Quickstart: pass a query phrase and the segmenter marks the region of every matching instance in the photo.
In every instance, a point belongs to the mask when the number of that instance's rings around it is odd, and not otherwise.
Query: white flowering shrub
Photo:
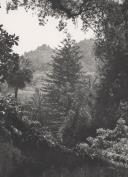
[[[118,119],[116,127],[112,130],[108,130],[110,129],[104,130],[106,129],[101,128],[97,130],[97,136],[94,138],[91,137],[87,138],[89,146],[87,153],[93,158],[102,158],[107,159],[114,163],[123,163],[124,165],[128,165],[128,127],[123,119]]]

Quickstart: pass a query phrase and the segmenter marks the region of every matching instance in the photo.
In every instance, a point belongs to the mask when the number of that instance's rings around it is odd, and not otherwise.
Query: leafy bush
[[[20,150],[18,148],[14,147],[12,138],[12,134],[11,130],[12,126],[12,119],[16,116],[19,111],[19,107],[16,103],[14,98],[10,96],[7,97],[5,97],[0,100],[0,176],[8,177],[12,173],[19,164],[22,163],[23,157]]]
[[[97,130],[97,136],[94,138],[91,137],[87,138],[88,142],[88,145],[83,143],[83,144],[78,145],[79,152],[84,154],[88,154],[92,159],[100,158],[101,159],[110,160],[111,163],[120,164],[120,163],[126,166],[128,165],[128,145],[127,147],[128,141],[128,127],[123,119],[118,119],[116,127],[112,130],[108,130],[110,129],[104,130],[106,129],[101,128]]]
[[[58,133],[59,138],[64,145],[68,147],[72,147],[79,143],[85,139],[86,136],[87,138],[90,134],[91,133],[90,130],[92,128],[91,125],[91,120],[89,118],[87,113],[84,114],[84,116],[81,116],[72,111],[71,111],[68,117],[67,118],[67,119],[61,128]]]

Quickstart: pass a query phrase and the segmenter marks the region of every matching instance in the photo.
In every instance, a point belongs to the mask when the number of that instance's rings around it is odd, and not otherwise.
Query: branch
[[[58,10],[62,11],[62,12],[66,13],[67,17],[69,18],[73,18],[80,15],[83,11],[83,7],[85,3],[84,1],[81,5],[80,4],[79,11],[77,12],[72,12],[73,9],[71,8],[66,7],[63,3],[62,5],[62,2],[60,0],[55,2],[56,1],[50,0],[49,0],[52,5],[52,8]]]

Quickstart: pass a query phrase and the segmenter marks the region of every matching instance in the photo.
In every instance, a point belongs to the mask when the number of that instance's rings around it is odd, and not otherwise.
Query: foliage
[[[90,26],[95,26],[99,27],[100,24],[102,24],[103,13],[101,12],[106,11],[106,6],[113,1],[101,0],[100,1],[96,0],[81,0],[77,1],[71,0],[70,1],[64,0],[61,1],[57,0],[45,0],[41,1],[39,0],[35,2],[36,1],[29,0],[31,1],[26,0],[22,0],[18,1],[17,0],[13,0],[12,3],[8,3],[7,6],[7,10],[11,9],[15,9],[20,6],[24,6],[27,9],[31,9],[36,11],[37,12],[40,24],[45,24],[47,20],[47,17],[50,15],[56,18],[62,17],[61,18],[59,25],[59,29],[61,30],[65,27],[66,23],[63,19],[65,18],[66,19],[72,18],[75,24],[75,19],[80,16],[83,22],[83,28],[85,29]]]
[[[13,71],[17,70],[18,65],[18,61],[19,57],[18,54],[14,53],[12,48],[13,48],[14,45],[18,45],[18,40],[19,38],[17,36],[8,34],[8,32],[4,30],[2,25],[0,25],[0,82],[4,82],[7,81],[8,76],[9,74],[15,72]]]
[[[97,132],[97,136],[94,138],[91,137],[87,138],[88,142],[88,144],[82,144],[78,145],[79,152],[82,153],[84,154],[82,155],[88,154],[92,159],[96,159],[109,160],[110,163],[113,163],[121,166],[121,164],[127,167],[128,163],[128,157],[127,155],[128,149],[127,145],[128,141],[128,127],[123,119],[119,119],[116,126],[113,130],[107,129],[106,130],[102,128],[98,129]]]
[[[116,128],[113,130],[104,130],[102,129],[98,130],[98,136],[95,138],[88,138],[89,144],[79,144],[75,150],[73,151],[67,149],[63,146],[59,145],[57,141],[53,138],[51,134],[48,130],[43,128],[39,123],[23,118],[21,112],[21,106],[17,105],[14,98],[7,97],[6,99],[1,100],[1,112],[3,116],[0,120],[12,120],[10,124],[6,124],[7,130],[12,130],[8,127],[12,127],[14,129],[11,132],[12,139],[14,144],[20,148],[22,153],[26,156],[27,164],[23,161],[20,165],[20,162],[15,161],[16,164],[18,164],[18,168],[14,169],[9,163],[11,164],[11,160],[8,161],[8,164],[11,170],[5,171],[17,176],[20,169],[19,176],[26,175],[26,176],[30,175],[36,176],[41,175],[42,172],[44,176],[51,175],[51,170],[56,176],[60,174],[72,176],[74,177],[76,173],[78,176],[85,175],[85,171],[89,175],[94,175],[91,170],[93,167],[96,176],[95,169],[97,172],[97,176],[102,176],[107,174],[106,165],[105,164],[104,173],[101,174],[101,168],[103,171],[103,166],[96,162],[91,161],[90,157],[94,159],[100,159],[104,158],[112,160],[115,162],[123,162],[127,163],[126,159],[128,150],[126,145],[127,145],[128,128],[123,120],[120,120],[117,124]],[[7,145],[10,149],[11,145],[2,144],[0,149],[2,149],[2,157],[4,157],[3,148],[6,155],[6,147]],[[86,166],[84,161],[84,167],[81,167],[81,164],[83,164],[82,155],[86,157],[86,161],[89,155],[90,156]],[[11,151],[7,151],[10,154],[8,158],[12,157],[11,152],[18,153],[17,157],[19,158],[19,150],[13,149],[13,147]],[[77,167],[76,171],[70,171],[69,167],[75,168]],[[1,166],[4,162],[2,160]],[[46,169],[49,168],[48,172]],[[19,171],[14,171],[17,169]],[[93,163],[95,164],[92,166]],[[116,171],[116,169],[113,170]]]
[[[50,118],[53,125],[54,126],[58,125],[59,128],[60,126],[66,117],[70,109],[72,109],[73,99],[72,100],[75,89],[76,85],[80,84],[81,69],[81,65],[80,61],[81,57],[80,54],[79,49],[76,45],[75,41],[71,40],[71,36],[68,36],[62,43],[62,45],[56,51],[54,56],[53,57],[52,68],[51,72],[47,74],[47,78],[44,85],[42,89],[44,93],[45,97],[45,105],[47,105]]]
[[[26,176],[29,174],[35,173],[32,169],[36,169],[36,174],[38,175],[37,170],[44,167],[43,166],[42,155],[40,154],[46,154],[45,149],[47,146],[47,151],[51,146],[53,147],[55,143],[55,141],[50,133],[47,129],[42,127],[39,122],[35,121],[32,121],[24,117],[23,118],[22,106],[17,103],[14,97],[9,96],[1,99],[0,104],[0,111],[1,115],[0,116],[0,144],[1,142],[0,152],[1,160],[4,160],[1,164],[1,173],[5,173],[5,171],[3,171],[3,168],[7,168],[7,173],[12,174],[12,176],[18,175],[21,176],[26,174]],[[7,165],[10,165],[7,167],[5,163],[6,162],[6,158],[4,157],[8,157],[8,161]],[[19,175],[17,170],[21,171]],[[42,148],[44,148],[44,151],[42,151]],[[10,151],[7,149],[10,148]],[[22,154],[20,152],[21,150]]]
[[[40,89],[36,88],[35,91],[35,92],[31,98],[30,101],[29,101],[25,104],[24,104],[23,108],[24,106],[24,116],[26,116],[31,120],[35,121],[39,121],[42,125],[42,126],[46,126],[48,125],[47,120],[48,122],[47,117],[47,109],[44,105],[44,95]]]
[[[127,99],[124,99],[120,101],[119,107],[117,111],[117,115],[118,117],[122,117],[126,122],[127,125],[128,123],[128,118],[127,120],[128,116],[128,103]]]
[[[19,106],[18,106],[13,98],[9,96],[10,97],[5,97],[0,99],[0,176],[9,177],[15,168],[21,163],[22,163],[23,157],[20,150],[13,145],[12,130],[14,128],[12,123],[18,110],[17,110]],[[9,76],[16,72],[19,66],[19,55],[13,52],[13,47],[14,45],[18,45],[18,40],[19,38],[17,36],[8,34],[2,27],[2,24],[0,27],[0,82],[3,83],[7,82]]]
[[[16,120],[17,116],[19,119],[22,115],[22,111],[21,113],[22,107],[22,106],[16,102],[15,98],[11,95],[6,96],[8,97],[4,97],[0,99],[0,111],[1,125],[4,126],[11,134],[12,127],[13,129],[12,124],[16,123],[14,124],[17,124]]]
[[[103,36],[98,36],[97,40],[96,53],[99,63],[99,73],[101,77],[99,89],[97,93],[97,100],[95,109],[96,113],[95,117],[96,119],[96,126],[99,127],[106,127],[112,128],[114,127],[116,122],[119,117],[116,114],[121,101],[125,99],[127,99],[128,78],[127,65],[128,67],[127,56],[127,14],[126,16],[127,11],[126,6],[127,8],[127,2],[125,1],[122,5],[118,4],[112,3],[107,6],[109,7],[106,13],[106,17],[103,24],[104,26]],[[100,125],[97,125],[98,120],[100,120]],[[117,27],[120,26],[119,28]]]
[[[94,130],[93,123],[92,115],[93,111],[92,112],[95,103],[96,83],[96,77],[95,79],[93,78],[89,75],[84,75],[86,76],[81,77],[81,83],[78,84],[75,88],[75,90],[73,94],[72,95],[72,100],[73,100],[72,104],[72,108],[66,118],[66,120],[64,124],[61,128],[59,132],[59,136],[62,142],[67,146],[73,146],[78,143],[85,140],[87,137],[94,134]],[[95,88],[95,92],[94,90]]]
[[[33,71],[32,66],[30,62],[27,58],[21,57],[19,60],[19,64],[18,69],[14,72],[9,74],[7,81],[9,85],[9,86],[13,87],[15,91],[15,98],[17,98],[18,89],[23,89],[26,85],[26,83],[30,83],[32,81],[33,75]]]

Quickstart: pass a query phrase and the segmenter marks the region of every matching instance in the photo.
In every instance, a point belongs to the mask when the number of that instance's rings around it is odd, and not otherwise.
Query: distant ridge
[[[24,56],[28,57],[31,61],[36,69],[42,70],[42,71],[47,69],[48,65],[48,64],[51,60],[51,56],[54,54],[54,50],[49,46],[44,44],[41,46],[40,46],[35,50],[28,52],[25,53]],[[79,46],[82,53],[81,53],[83,57],[82,59],[82,63],[84,71],[91,72],[95,72],[96,66],[95,62],[94,47],[94,40],[90,39],[91,40],[86,40],[86,39],[79,42],[78,45]]]
[[[34,68],[38,70],[46,70],[47,68],[47,62],[48,64],[51,60],[51,57],[53,53],[54,50],[51,48],[50,47],[50,46],[43,44],[43,45],[38,47],[38,48],[34,50],[29,52],[25,52],[24,55],[25,57],[29,58],[29,59],[33,64]]]

